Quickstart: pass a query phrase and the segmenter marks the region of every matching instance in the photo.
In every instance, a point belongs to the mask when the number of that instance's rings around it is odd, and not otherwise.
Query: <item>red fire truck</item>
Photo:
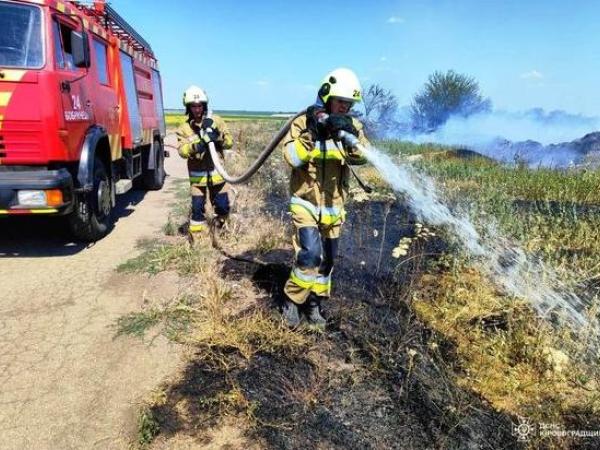
[[[135,185],[150,190],[161,189],[165,180],[164,157],[169,155],[164,150],[165,127],[160,74],[152,48],[122,17],[102,1],[87,2],[44,0],[0,0],[0,216],[23,215],[64,215],[74,238],[87,241],[99,240],[109,232],[113,224],[112,210],[115,205],[115,195],[126,192]]]

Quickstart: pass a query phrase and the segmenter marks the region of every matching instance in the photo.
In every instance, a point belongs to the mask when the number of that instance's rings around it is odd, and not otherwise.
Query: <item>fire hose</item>
[[[285,136],[289,130],[294,120],[307,112],[303,110],[290,118],[267,145],[247,170],[239,176],[232,176],[226,171],[221,158],[215,146],[214,142],[209,142],[208,147],[214,166],[217,171],[226,182],[233,184],[240,184],[248,181],[259,169]],[[353,148],[360,147],[359,139],[351,133],[342,130],[338,132],[338,139],[346,144],[346,146]],[[364,191],[368,193],[372,192],[372,188],[362,181],[349,164],[349,169],[356,179],[359,185]],[[343,157],[346,159],[344,152],[342,152]]]
[[[307,111],[303,110],[298,113],[289,119],[258,156],[248,169],[245,172],[238,176],[233,176],[229,175],[224,167],[220,156],[216,149],[214,142],[210,141],[208,147],[214,165],[219,174],[223,177],[224,180],[232,184],[240,184],[246,182],[251,178],[280,143],[290,128],[293,121]]]
[[[214,142],[209,142],[208,147],[215,168],[225,181],[234,184],[240,184],[248,181],[258,170],[279,144],[289,130],[294,120],[306,112],[306,110],[302,110],[290,118],[267,145],[247,170],[239,176],[231,176],[226,170],[223,164],[222,159],[215,146]],[[269,265],[259,259],[238,255],[234,255],[222,247],[214,231],[211,226],[211,239],[213,247],[220,251],[223,255],[231,259],[264,266]],[[342,130],[338,132],[337,138],[350,148],[359,148],[365,152],[357,137],[350,133]],[[349,164],[348,167],[362,189],[369,194],[373,189],[362,181]],[[340,149],[343,158],[347,159],[345,152]]]

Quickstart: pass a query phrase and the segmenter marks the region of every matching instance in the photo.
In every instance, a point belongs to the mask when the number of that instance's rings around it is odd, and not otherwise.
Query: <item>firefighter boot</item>
[[[308,321],[310,325],[315,327],[319,329],[324,329],[326,325],[326,320],[321,314],[321,300],[318,296],[311,294],[309,298],[307,303],[307,307],[305,313]]]
[[[189,241],[191,245],[193,245],[201,241],[206,234],[206,222],[202,221],[195,221],[191,220],[189,225],[188,232]]]
[[[294,329],[300,324],[300,317],[298,309],[298,305],[286,298],[283,305],[282,310],[282,317],[285,323],[289,328]]]
[[[218,230],[227,230],[227,225],[228,215],[224,214],[225,215],[217,215],[213,220],[214,227]]]

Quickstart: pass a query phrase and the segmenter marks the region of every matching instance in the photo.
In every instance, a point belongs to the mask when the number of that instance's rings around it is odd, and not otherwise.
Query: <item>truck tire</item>
[[[101,159],[94,157],[94,178],[92,191],[74,196],[74,208],[68,219],[69,224],[72,235],[78,240],[88,242],[96,241],[104,237],[110,230],[113,222],[111,196],[112,185],[111,180]]]
[[[159,190],[163,187],[166,175],[164,165],[164,149],[163,145],[159,140],[155,140],[154,145],[156,146],[155,157],[155,169],[144,169],[142,182],[143,184],[143,188],[149,190]]]

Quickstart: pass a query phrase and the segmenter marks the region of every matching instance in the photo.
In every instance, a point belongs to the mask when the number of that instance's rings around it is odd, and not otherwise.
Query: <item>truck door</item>
[[[162,88],[162,84],[160,74],[157,70],[153,69],[152,72],[152,77],[155,106],[156,114],[158,118],[159,122],[159,127],[161,136],[166,136],[166,127],[164,111],[163,103]]]
[[[114,70],[110,67],[113,60],[108,56],[112,56],[112,51],[119,51],[110,47],[106,41],[94,36],[91,42],[93,47],[92,52],[93,57],[92,71],[96,71],[97,83],[96,89],[94,89],[94,108],[96,123],[104,127],[107,131],[110,143],[112,160],[120,159],[122,152],[121,145],[121,137],[119,133],[119,110],[117,93],[114,87],[116,80],[114,80]]]
[[[86,77],[86,69],[74,67],[71,46],[71,33],[84,32],[77,25],[68,23],[57,18],[53,19],[53,35],[55,59],[55,67],[59,82],[57,88],[61,91],[62,107],[62,117],[58,122],[62,122],[61,131],[68,148],[71,160],[79,158],[80,151],[86,131],[94,121],[93,106],[89,95]]]
[[[127,107],[129,114],[129,118],[131,133],[132,146],[134,147],[138,145],[142,142],[142,124],[138,101],[134,70],[133,60],[131,56],[121,51],[120,56]]]

